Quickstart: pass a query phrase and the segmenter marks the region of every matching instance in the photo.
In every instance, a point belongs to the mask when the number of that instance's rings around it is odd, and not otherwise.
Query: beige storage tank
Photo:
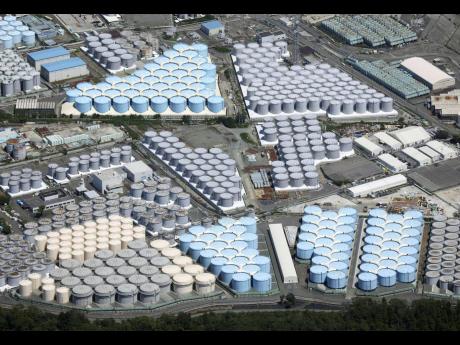
[[[56,245],[49,245],[48,244],[46,254],[47,252],[47,258],[51,260],[56,261],[58,257],[59,251],[59,246],[55,244]]]
[[[43,235],[37,235],[35,236],[34,237],[36,250],[39,252],[41,252],[45,251],[47,239],[47,236]]]
[[[188,265],[189,265],[193,264],[193,260],[190,257],[186,256],[181,256],[183,255],[175,257],[173,260],[173,265],[174,264],[182,268]]]
[[[132,241],[133,241],[133,237],[129,236],[123,236],[121,239],[121,249],[125,249],[128,248],[128,243]]]
[[[133,236],[134,240],[144,240],[145,238],[145,233],[134,233]]]
[[[61,304],[65,304],[69,303],[70,297],[70,291],[68,287],[60,287],[56,289],[56,299],[57,303]]]
[[[41,285],[41,275],[38,273],[32,273],[28,275],[28,279],[31,281],[32,285],[32,289],[35,291],[39,289]]]
[[[46,286],[42,286],[42,299],[45,301],[49,302],[54,301],[55,296],[55,292],[56,288],[55,285],[44,285]]]
[[[170,246],[169,242],[165,240],[159,239],[158,240],[154,240],[150,242],[150,246],[153,248],[158,250],[159,251],[160,251],[166,248],[169,248]]]
[[[181,267],[180,267],[176,265],[166,265],[162,267],[161,270],[163,273],[168,275],[171,277],[172,277],[177,274],[181,273],[182,271]]]
[[[62,261],[71,259],[72,257],[70,253],[61,253],[63,254],[59,254],[59,262],[63,262]]]
[[[83,263],[84,259],[84,251],[82,250],[75,250],[71,252],[72,256],[72,259],[78,260],[79,262]]]
[[[192,293],[193,289],[193,285],[194,281],[193,277],[189,274],[185,273],[177,273],[179,274],[175,274],[172,278],[173,285],[173,289],[176,294],[181,295]]]
[[[22,297],[30,297],[32,294],[33,289],[32,286],[32,281],[28,279],[26,279],[19,282],[19,292]]]
[[[96,244],[95,242],[94,246],[88,246],[84,248],[84,260],[86,260],[94,258],[94,255],[96,251]]]
[[[184,272],[193,276],[194,277],[199,274],[204,273],[204,269],[203,266],[196,264],[192,264],[184,267]]]
[[[175,248],[166,248],[162,250],[161,249],[161,254],[171,260],[175,258],[176,257],[181,256],[181,252],[179,249]]]
[[[96,247],[98,251],[99,250],[102,250],[109,249],[109,245],[108,242],[103,242],[105,243],[98,243]]]
[[[41,284],[42,286],[49,285],[53,285],[55,284],[55,280],[52,278],[48,277],[44,277],[43,279],[42,277]]]
[[[213,274],[205,272],[206,273],[201,273],[195,276],[195,288],[198,293],[202,295],[210,294],[211,293],[215,291],[215,284],[216,278]]]
[[[122,244],[120,239],[111,239],[109,242],[109,249],[115,253],[115,254],[119,252],[122,248]]]

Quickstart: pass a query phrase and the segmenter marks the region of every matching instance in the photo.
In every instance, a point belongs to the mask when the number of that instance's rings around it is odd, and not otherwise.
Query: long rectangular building
[[[431,164],[432,162],[431,158],[423,153],[417,149],[413,147],[406,147],[408,148],[404,148],[401,152],[408,157],[415,161],[416,161],[418,166],[425,166]]]
[[[70,58],[70,52],[63,47],[58,47],[52,48],[29,53],[27,55],[27,60],[37,71],[41,71],[41,66],[48,63],[59,61],[66,60]]]
[[[407,163],[403,162],[394,156],[388,153],[384,153],[384,154],[378,156],[378,160],[391,171],[396,173],[406,171],[408,168]]]
[[[450,147],[446,144],[437,140],[433,140],[426,143],[427,146],[440,153],[443,159],[450,159],[454,158],[458,156],[458,152]]]
[[[379,141],[381,143],[390,147],[391,149],[395,150],[399,150],[403,147],[402,146],[401,142],[400,142],[385,132],[376,132],[378,133],[374,133],[374,135]]]
[[[43,64],[41,67],[41,74],[43,78],[49,82],[55,82],[87,75],[90,73],[85,62],[81,58],[75,57],[67,60],[59,61]]]
[[[298,283],[298,279],[297,275],[292,258],[282,224],[269,224],[269,232],[273,245],[279,266],[283,280],[284,284],[291,283]]]
[[[455,79],[451,76],[446,73],[423,58],[417,57],[412,57],[402,61],[400,65],[415,77],[424,83],[433,90],[439,90],[444,89],[455,86]]]
[[[354,197],[365,197],[373,193],[384,191],[389,189],[403,185],[407,183],[407,179],[404,175],[398,174],[384,178],[359,185],[348,188],[348,192]]]
[[[365,137],[360,137],[355,139],[354,140],[355,144],[357,145],[368,153],[372,156],[377,156],[383,153],[384,149],[367,138]]]

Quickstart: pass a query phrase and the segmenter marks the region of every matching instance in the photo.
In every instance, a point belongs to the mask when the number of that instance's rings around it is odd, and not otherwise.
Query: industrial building
[[[454,158],[458,156],[458,152],[457,150],[450,147],[449,145],[437,140],[433,140],[426,143],[426,145],[432,149],[440,154],[441,154],[443,160],[450,159]]]
[[[438,116],[444,119],[450,119],[457,120],[460,116],[460,89],[455,89],[443,94],[431,96],[430,101],[430,106],[432,111]]]
[[[387,133],[390,135],[400,142],[401,142],[403,147],[414,146],[423,144],[431,140],[431,136],[423,127],[417,126],[409,126]]]
[[[35,16],[27,14],[27,15],[21,17],[21,20],[24,24],[29,26],[30,28],[36,35],[40,41],[44,41],[49,40],[54,38],[58,35],[63,35],[64,31],[61,27],[53,22],[42,17]]]
[[[95,187],[97,191],[103,194],[112,193],[123,193],[123,182],[126,177],[126,173],[122,173],[115,169],[109,169],[91,175],[91,184]]]
[[[54,190],[52,191],[39,193],[39,195],[37,196],[26,197],[22,198],[23,203],[25,208],[30,209],[34,213],[38,212],[42,206],[44,211],[51,210],[55,208],[61,207],[65,207],[68,205],[75,204],[75,198],[70,195],[65,194],[62,190]]]
[[[261,32],[256,35],[256,39],[259,44],[266,43],[266,42],[273,43],[279,41],[286,40],[287,38],[285,34],[281,31],[278,31],[273,33],[265,31]]]
[[[369,138],[362,136],[364,137],[359,137],[354,139],[354,143],[359,147],[372,156],[377,156],[383,153],[385,151],[382,147],[368,139]]]
[[[407,148],[403,148],[401,152],[412,160],[416,162],[417,166],[425,166],[431,164],[432,162],[431,158],[423,153],[417,149],[413,147],[405,147]]]
[[[39,117],[43,116],[44,117],[46,116],[51,117],[56,116],[55,110],[56,106],[56,102],[52,101],[40,101],[36,98],[25,98],[23,99],[17,99],[15,107],[15,115],[27,115],[32,117],[35,116]]]
[[[208,36],[214,36],[220,34],[224,34],[224,26],[217,20],[210,20],[212,21],[203,22],[201,25],[200,30]]]
[[[388,153],[385,153],[378,156],[378,160],[386,167],[391,171],[395,173],[403,172],[408,170],[408,166],[407,163],[403,162],[394,156]]]
[[[55,48],[46,49],[33,52],[27,54],[27,60],[31,66],[32,66],[37,70],[35,71],[40,71],[42,65],[54,62],[66,60],[70,59],[70,52],[66,48],[62,47],[57,47]]]
[[[348,188],[347,191],[354,197],[364,197],[375,194],[375,193],[385,191],[397,187],[401,186],[407,183],[407,179],[404,175],[398,174],[387,177],[359,185]]]
[[[83,133],[79,134],[77,134],[69,136],[63,137],[60,135],[55,134],[47,136],[44,138],[44,142],[49,145],[52,146],[57,146],[67,144],[73,144],[71,143],[86,141],[90,139],[88,135]]]
[[[442,155],[438,152],[432,149],[431,147],[427,146],[420,146],[422,147],[418,147],[418,150],[422,152],[424,154],[431,158],[432,161],[434,162],[438,161],[442,159]]]
[[[379,141],[380,143],[385,145],[391,148],[391,150],[399,150],[403,147],[402,146],[401,142],[400,142],[389,135],[385,132],[378,132],[374,133],[374,135]]]
[[[284,284],[298,283],[298,278],[290,252],[289,248],[283,228],[283,224],[269,224],[269,234],[272,241],[275,253],[277,260],[281,273]]]
[[[400,65],[404,68],[416,78],[426,84],[431,90],[436,91],[456,86],[455,85],[455,78],[449,75],[423,58],[417,57],[412,57],[402,61]]]
[[[148,179],[152,178],[153,172],[153,170],[146,164],[142,161],[133,161],[135,162],[128,163],[123,166],[123,168],[126,172],[127,174],[127,178],[131,181],[135,183],[141,182]]]
[[[1,145],[5,144],[8,140],[12,139],[16,139],[19,135],[17,131],[14,129],[10,127],[6,127],[8,128],[0,128],[0,145]]]
[[[41,69],[41,76],[49,82],[56,82],[79,77],[89,75],[89,71],[85,62],[81,58],[75,57],[67,60],[59,61],[48,63],[42,64]]]

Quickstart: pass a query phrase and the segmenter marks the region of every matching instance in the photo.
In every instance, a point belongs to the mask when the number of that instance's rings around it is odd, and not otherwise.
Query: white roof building
[[[447,88],[455,86],[455,79],[451,76],[446,73],[423,58],[417,57],[412,57],[402,61],[400,65],[415,77],[429,86],[433,90],[438,90]]]
[[[420,151],[431,158],[433,162],[438,161],[442,159],[442,157],[440,153],[427,146],[423,146],[418,148],[419,152]]]
[[[371,141],[366,137],[360,137],[354,139],[355,144],[356,144],[361,148],[372,155],[372,156],[376,156],[384,152],[384,149],[380,146]]]
[[[427,146],[440,153],[443,159],[450,159],[454,158],[458,156],[458,152],[457,151],[446,144],[437,140],[434,140],[427,142]]]
[[[404,128],[389,132],[389,134],[402,143],[403,147],[413,146],[415,145],[422,144],[428,142],[431,138],[430,134],[423,128],[419,126],[409,126]]]
[[[386,153],[383,154],[378,156],[378,160],[390,170],[396,173],[400,172],[405,171],[408,169],[407,163],[403,162],[394,156],[390,154]]]
[[[272,241],[282,277],[284,283],[298,283],[298,279],[289,248],[282,224],[269,224],[269,233]]]
[[[432,159],[428,156],[424,154],[420,151],[417,149],[413,147],[406,147],[400,152],[402,152],[407,156],[415,161],[416,161],[418,166],[424,166],[428,165],[432,163]]]
[[[385,132],[381,131],[383,132],[380,132],[374,133],[374,136],[378,139],[380,143],[384,144],[390,147],[394,150],[399,150],[403,147],[402,146],[401,142],[400,142],[389,135]]]
[[[401,174],[397,174],[384,178],[348,188],[348,192],[354,197],[364,197],[370,194],[386,190],[403,185],[407,183],[407,178]]]
[[[135,183],[143,181],[153,177],[153,170],[146,164],[143,161],[139,160],[124,165],[123,168],[126,171],[128,179]]]

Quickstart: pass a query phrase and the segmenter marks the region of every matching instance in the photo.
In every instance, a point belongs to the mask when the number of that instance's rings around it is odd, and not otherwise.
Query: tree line
[[[158,318],[143,316],[116,322],[112,319],[95,320],[91,322],[83,313],[76,311],[69,311],[57,315],[41,311],[35,307],[16,306],[11,309],[0,309],[0,331],[35,331],[39,330],[50,331],[69,331],[82,330],[95,331],[177,331],[181,330],[202,331],[238,330],[249,331],[291,330],[296,331],[346,330],[365,331],[400,330],[413,330],[456,331],[460,330],[460,304],[456,304],[446,301],[424,299],[415,301],[410,304],[405,301],[394,299],[388,301],[384,299],[380,302],[369,299],[357,299],[340,311],[325,311],[297,310],[273,312],[263,311],[234,313],[230,312],[220,313],[207,313],[194,317],[185,313],[181,313],[175,316],[165,314]]]

